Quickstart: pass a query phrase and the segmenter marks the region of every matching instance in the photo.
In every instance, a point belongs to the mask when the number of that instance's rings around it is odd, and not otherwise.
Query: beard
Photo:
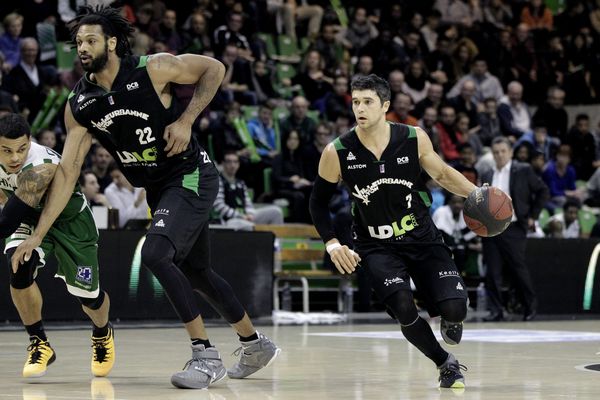
[[[82,68],[83,66],[84,71],[92,73],[97,73],[101,71],[106,65],[108,61],[108,43],[105,44],[104,52],[98,56],[92,58],[90,63],[86,65],[82,63]]]

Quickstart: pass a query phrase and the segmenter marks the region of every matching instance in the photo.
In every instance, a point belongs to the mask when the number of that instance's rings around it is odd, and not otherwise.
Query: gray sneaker
[[[225,377],[227,372],[223,364],[218,351],[214,348],[205,349],[203,345],[192,345],[192,358],[185,365],[183,370],[172,375],[171,382],[174,386],[181,388],[198,389],[206,388],[210,385],[219,381]]]
[[[227,370],[227,373],[230,378],[239,379],[246,377],[271,364],[272,361],[278,356],[281,351],[271,340],[259,332],[259,339],[252,342],[242,343],[242,345],[232,354],[236,356],[241,355],[240,360],[231,369]]]

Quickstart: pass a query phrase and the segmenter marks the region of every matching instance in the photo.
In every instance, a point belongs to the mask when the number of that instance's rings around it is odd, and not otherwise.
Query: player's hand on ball
[[[167,157],[171,157],[183,152],[187,149],[191,136],[191,125],[179,119],[166,127],[164,133],[163,137],[167,144],[164,150],[167,152]]]
[[[360,256],[346,245],[339,245],[332,249],[333,250],[328,251],[333,262],[336,267],[341,274],[345,274],[346,273],[350,274],[354,271],[358,264],[361,260]]]

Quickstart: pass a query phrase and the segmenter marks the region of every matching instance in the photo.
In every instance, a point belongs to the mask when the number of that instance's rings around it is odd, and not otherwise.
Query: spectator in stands
[[[73,68],[67,71],[63,71],[59,73],[59,79],[60,83],[68,89],[72,90],[77,82],[83,77],[84,71],[80,59],[76,56],[73,61]],[[138,34],[139,37],[142,34]],[[144,53],[144,55],[148,53]]]
[[[499,101],[502,97],[504,93],[502,87],[498,78],[489,73],[486,59],[478,57],[473,62],[470,74],[464,76],[454,85],[447,95],[448,98],[458,95],[462,86],[464,81],[469,80],[473,80],[476,86],[475,99],[477,102],[481,102],[485,99],[490,97]]]
[[[0,38],[0,52],[4,57],[4,63],[0,66],[2,71],[7,72],[20,63],[21,59],[20,49],[21,45],[21,36],[23,25],[23,18],[20,14],[14,13],[10,13],[5,16],[3,20],[4,32]]]
[[[37,63],[39,47],[35,38],[28,37],[21,40],[20,47],[21,60],[19,64],[13,67],[8,75],[3,81],[6,90],[19,98],[18,103],[19,108],[24,114],[28,115],[28,119],[30,123],[32,122],[40,110],[46,98],[45,89],[49,86],[56,85],[58,81],[55,67],[49,66],[44,66]]]
[[[149,36],[152,40],[156,40],[160,35],[160,29],[158,23],[155,21],[153,21],[154,9],[152,4],[145,4],[140,7],[136,13],[136,21],[135,26],[140,32],[145,34]]]
[[[253,75],[254,89],[259,103],[263,103],[270,99],[276,99],[281,97],[273,85],[274,79],[273,73],[267,64],[267,63],[258,59],[254,63],[254,67],[252,70]]]
[[[451,56],[451,48],[450,39],[444,35],[439,35],[436,42],[436,49],[428,55],[425,59],[427,67],[430,73],[432,80],[442,85],[447,86],[454,82],[455,78],[453,62]]]
[[[296,20],[300,21],[309,20],[308,25],[307,35],[310,39],[314,39],[318,35],[324,11],[320,5],[307,4],[301,0],[299,6],[297,0],[267,0],[267,11],[270,13],[275,13],[277,20],[276,22],[278,34],[282,32],[282,27],[285,32],[285,34],[296,41]]]
[[[214,54],[211,45],[211,39],[209,34],[207,22],[205,16],[199,12],[195,12],[190,19],[190,28],[183,35],[183,52],[186,53],[201,54],[213,56]]]
[[[318,172],[318,166],[321,155],[328,143],[335,139],[332,129],[331,124],[327,122],[320,122],[317,126],[314,140],[304,147],[303,153],[306,160],[306,164],[305,175],[308,180],[312,182],[316,179]]]
[[[585,202],[586,205],[590,207],[596,207],[596,208],[600,207],[600,168],[598,168],[587,182],[586,186],[587,192],[587,196]]]
[[[297,95],[292,101],[290,114],[286,119],[281,122],[281,128],[282,136],[288,136],[291,131],[296,131],[299,135],[302,146],[312,142],[314,140],[316,129],[316,122],[308,116],[308,108],[309,104],[306,98]]]
[[[424,63],[421,59],[413,59],[410,63],[405,75],[405,82],[402,90],[411,97],[413,103],[417,103],[426,98],[430,84],[427,77],[427,72]]]
[[[18,113],[19,109],[17,103],[14,98],[14,94],[2,89],[6,86],[3,85],[3,73],[0,68],[0,103],[3,107],[3,109],[7,109],[14,113]]]
[[[487,265],[486,278],[486,286],[490,315],[483,320],[488,321],[501,321],[503,317],[503,306],[501,290],[503,277],[503,267],[508,267],[512,273],[514,281],[524,303],[524,311],[523,320],[530,321],[534,319],[537,313],[538,302],[534,287],[525,261],[526,239],[527,232],[535,230],[535,224],[547,198],[548,190],[542,180],[537,177],[529,165],[512,160],[512,150],[510,141],[504,136],[494,138],[492,148],[495,164],[494,169],[482,175],[482,183],[486,183],[499,188],[512,197],[514,209],[513,221],[504,232],[496,236],[482,239],[484,259]]]
[[[556,214],[550,218],[546,227],[548,237],[555,238],[573,239],[589,237],[589,234],[583,234],[578,218],[578,213],[581,208],[580,201],[573,199],[569,199],[564,204],[562,213]]]
[[[140,32],[134,36],[131,45],[132,54],[139,56],[143,56],[150,53],[154,47],[154,40],[148,35],[142,32]]]
[[[469,119],[469,128],[473,128],[477,126],[478,120],[477,104],[474,100],[474,96],[476,88],[475,82],[472,80],[465,80],[462,85],[459,95],[448,99],[448,104],[452,106],[457,113],[463,113],[467,115]]]
[[[595,55],[595,51],[582,33],[577,33],[571,40],[567,49],[568,67],[567,74],[565,78],[564,86],[566,89],[567,104],[587,104],[595,101],[595,93],[592,93],[593,89],[591,85],[591,72],[594,67],[595,63],[594,59]]]
[[[527,101],[542,101],[536,96],[532,96],[532,92],[536,93],[535,89],[538,81],[538,64],[535,43],[529,28],[526,24],[520,23],[516,29],[516,40],[512,49],[512,58],[509,79],[519,81],[527,89]]]
[[[91,165],[90,169],[94,174],[98,184],[99,184],[99,192],[103,194],[106,188],[113,180],[109,172],[108,168],[111,162],[113,162],[113,158],[109,152],[102,146],[98,144],[94,148],[92,154],[91,161]]]
[[[443,86],[437,83],[433,83],[429,85],[427,92],[427,96],[416,104],[413,111],[413,115],[417,118],[421,118],[424,112],[427,108],[431,107],[438,110],[441,104],[443,93]]]
[[[530,163],[532,154],[530,154],[534,151],[531,144],[527,142],[522,142],[518,144],[515,144],[513,152],[514,154],[513,158],[520,162],[526,163]]]
[[[104,194],[108,202],[113,208],[118,209],[119,215],[119,228],[123,228],[129,220],[138,219],[149,219],[149,214],[148,205],[146,199],[146,192],[144,188],[134,188],[119,169],[115,162],[111,162],[108,168],[109,174],[113,181],[105,188]]]
[[[570,165],[571,157],[571,150],[569,145],[563,144],[559,147],[555,160],[549,161],[545,168],[543,175],[543,179],[550,191],[550,200],[546,203],[546,208],[553,212],[555,208],[563,206],[568,197],[579,197],[576,187],[576,173],[574,167]]]
[[[390,72],[388,77],[388,81],[390,85],[391,95],[392,100],[398,93],[403,92],[403,88],[405,80],[404,73],[399,70],[395,69]]]
[[[47,129],[46,129],[41,131],[41,132],[37,134],[37,140],[38,144],[45,146],[51,149],[55,149],[57,144],[57,141],[56,134],[53,130]]]
[[[332,23],[327,22],[322,25],[321,33],[316,39],[312,49],[318,51],[324,62],[324,69],[328,75],[333,76],[338,66],[339,61],[341,61],[341,56],[343,53],[343,46],[341,40],[336,36],[337,30],[336,26]]]
[[[530,29],[539,30],[545,30],[550,31],[553,27],[553,18],[551,10],[544,4],[542,0],[532,0],[522,9],[521,16],[521,22],[529,26]]]
[[[157,40],[163,42],[168,48],[170,53],[174,54],[178,54],[182,50],[183,46],[183,39],[180,33],[177,28],[177,15],[175,11],[167,8],[162,18],[161,22],[159,26],[160,34]]]
[[[466,143],[461,143],[458,147],[460,157],[454,168],[458,171],[462,173],[469,181],[476,185],[479,185],[479,176],[478,172],[475,167],[475,164],[477,160],[477,156],[475,151],[473,147],[469,142],[464,142]]]
[[[418,126],[422,128],[428,135],[432,143],[433,147],[436,152],[439,152],[439,136],[436,125],[438,114],[437,109],[433,107],[429,107],[425,109],[422,118],[418,122]]]
[[[354,10],[354,14],[352,20],[349,25],[344,34],[343,45],[353,56],[357,55],[368,42],[378,36],[379,33],[374,23],[368,19],[367,10],[363,7],[358,7]]]
[[[533,149],[530,162],[533,169],[537,176],[538,175],[541,179],[546,164],[546,160],[547,160],[542,152]]]
[[[479,51],[476,45],[471,39],[462,37],[458,42],[452,54],[453,72],[455,78],[460,79],[468,75],[473,62]]]
[[[564,143],[570,146],[572,153],[572,165],[575,169],[577,178],[586,181],[590,178],[598,166],[600,166],[600,161],[596,160],[596,145],[594,137],[590,129],[590,117],[586,114],[578,114],[574,125],[566,136]]]
[[[418,121],[415,117],[409,114],[413,110],[412,98],[406,94],[402,93],[398,93],[394,99],[392,105],[392,111],[389,111],[386,115],[386,119],[393,122],[400,123],[413,126],[418,126]]]
[[[293,222],[310,223],[311,221],[308,210],[308,203],[310,194],[312,190],[312,182],[306,178],[306,161],[303,156],[300,146],[300,137],[297,131],[291,131],[287,136],[283,136],[282,145],[282,153],[276,156],[273,162],[273,171],[272,176],[275,189],[275,197],[280,197],[285,198],[289,201],[291,214],[289,220]]]
[[[470,247],[474,249],[479,247],[477,235],[468,229],[464,221],[463,216],[464,198],[453,194],[447,196],[446,205],[440,207],[433,213],[432,218],[435,225],[440,231],[444,239],[444,243],[451,249],[456,266],[460,272],[464,271],[468,252]]]
[[[253,230],[254,224],[283,224],[283,215],[281,209],[275,205],[267,205],[256,209],[253,204],[246,185],[244,181],[235,176],[240,167],[240,162],[239,158],[235,152],[227,152],[224,157],[223,166],[220,178],[220,182],[219,191],[213,206],[224,224],[235,229]]]
[[[221,163],[224,158],[225,153],[234,150],[241,160],[243,171],[245,164],[250,163],[250,150],[241,139],[233,122],[241,116],[240,109],[240,104],[236,102],[232,102],[227,105],[226,112],[217,118],[211,119],[207,128],[207,135],[211,135],[214,148],[214,159],[217,163]]]
[[[338,115],[343,114],[348,114],[351,110],[351,96],[349,92],[349,85],[348,78],[344,76],[339,76],[334,79],[334,90],[330,96],[326,96],[325,107],[325,116],[328,121],[335,121]]]
[[[96,175],[90,170],[84,170],[80,175],[79,182],[80,188],[85,197],[87,201],[89,206],[103,206],[109,208],[112,206],[104,194],[100,193],[100,187]]]
[[[484,146],[490,146],[493,139],[502,134],[497,113],[497,101],[493,98],[486,98],[483,103],[484,107],[483,111],[478,113],[478,124],[480,127],[479,131],[477,132]]]
[[[373,73],[373,62],[372,58],[368,55],[363,55],[359,57],[355,73],[357,75],[362,75],[366,76],[372,73]]]
[[[221,60],[227,69],[221,85],[221,89],[226,98],[226,102],[236,101],[242,104],[249,105],[257,105],[257,97],[254,90],[251,67],[249,61],[239,55],[240,49],[234,44],[226,44]]]
[[[407,55],[402,46],[394,40],[394,35],[391,29],[387,26],[383,26],[380,31],[380,35],[376,38],[370,41],[362,50],[361,55],[368,55],[372,58],[374,66],[374,73],[381,76],[385,76],[395,69],[404,70],[408,64],[410,60]]]
[[[274,129],[273,118],[273,110],[269,104],[260,105],[258,118],[251,119],[247,124],[248,130],[252,138],[263,163],[267,165],[271,165],[274,159],[278,154],[277,136]]]
[[[504,30],[512,25],[513,16],[512,12],[511,7],[506,4],[505,5],[503,0],[490,0],[483,10],[484,21],[498,30]]]
[[[455,164],[458,160],[460,156],[458,152],[458,145],[463,142],[460,132],[455,131],[456,114],[454,108],[448,105],[446,105],[441,107],[441,117],[436,127],[439,134],[440,142],[440,147],[442,155],[445,161],[451,164]]]
[[[238,12],[230,12],[227,18],[227,25],[223,25],[214,30],[213,37],[213,49],[216,56],[221,57],[225,51],[227,46],[232,44],[239,49],[239,56],[248,60],[252,60],[251,56],[250,45],[246,37],[241,32],[243,25],[243,15]]]
[[[537,109],[532,118],[534,124],[538,121],[542,121],[547,127],[548,135],[553,138],[557,138],[562,141],[565,139],[568,127],[568,115],[564,107],[565,91],[555,86],[548,89],[547,94],[547,99],[545,103]]]
[[[404,50],[411,62],[420,61],[423,56],[425,52],[420,46],[421,37],[418,29],[413,29],[405,33],[403,37]],[[410,70],[410,64],[407,68],[407,70]]]
[[[456,115],[455,125],[454,129],[457,135],[462,138],[461,142],[470,144],[477,157],[481,156],[483,152],[483,146],[479,137],[476,132],[479,128],[471,129],[469,127],[470,123],[468,114],[461,112]]]
[[[432,52],[436,49],[436,45],[439,34],[438,31],[440,24],[442,15],[438,9],[434,9],[429,12],[426,18],[426,23],[420,28],[420,32],[427,46],[427,53]]]
[[[523,87],[521,83],[514,81],[508,84],[507,95],[503,97],[498,108],[498,115],[502,134],[508,137],[514,142],[524,134],[531,131],[531,116],[527,105],[522,101],[523,91]]]
[[[441,20],[443,24],[452,24],[461,25],[468,28],[473,24],[473,20],[470,8],[465,2],[452,0],[436,0],[434,6],[441,14]]]
[[[534,123],[533,132],[529,132],[523,135],[515,144],[516,147],[524,143],[529,143],[532,152],[539,152],[543,154],[545,159],[548,160],[553,159],[560,144],[560,141],[556,138],[549,137],[547,133],[547,126],[542,121]]]
[[[325,64],[319,52],[315,50],[309,50],[305,56],[300,69],[300,73],[294,77],[291,81],[293,85],[300,85],[303,89],[306,98],[311,104],[324,96],[324,95],[332,90],[333,79],[326,75],[324,71]]]

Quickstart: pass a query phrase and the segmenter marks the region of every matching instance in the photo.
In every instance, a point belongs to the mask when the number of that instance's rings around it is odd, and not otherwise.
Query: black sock
[[[109,323],[108,323],[103,327],[99,327],[94,324],[93,325],[93,331],[92,336],[98,338],[100,338],[108,336],[109,330]]]
[[[41,320],[31,325],[25,325],[25,327],[30,337],[36,336],[43,341],[47,341],[47,337],[44,331],[44,329],[42,321]]]
[[[206,349],[212,347],[213,347],[209,340],[210,339],[191,338],[192,344],[193,345],[204,345],[205,350]]]
[[[436,339],[428,323],[423,319],[420,316],[414,323],[408,326],[402,326],[401,329],[407,340],[420,350],[423,354],[429,358],[438,366],[442,365],[447,360],[448,354],[441,346]]]
[[[258,334],[256,331],[255,333],[247,337],[244,337],[238,334],[240,342],[248,342],[256,340],[258,340]]]

